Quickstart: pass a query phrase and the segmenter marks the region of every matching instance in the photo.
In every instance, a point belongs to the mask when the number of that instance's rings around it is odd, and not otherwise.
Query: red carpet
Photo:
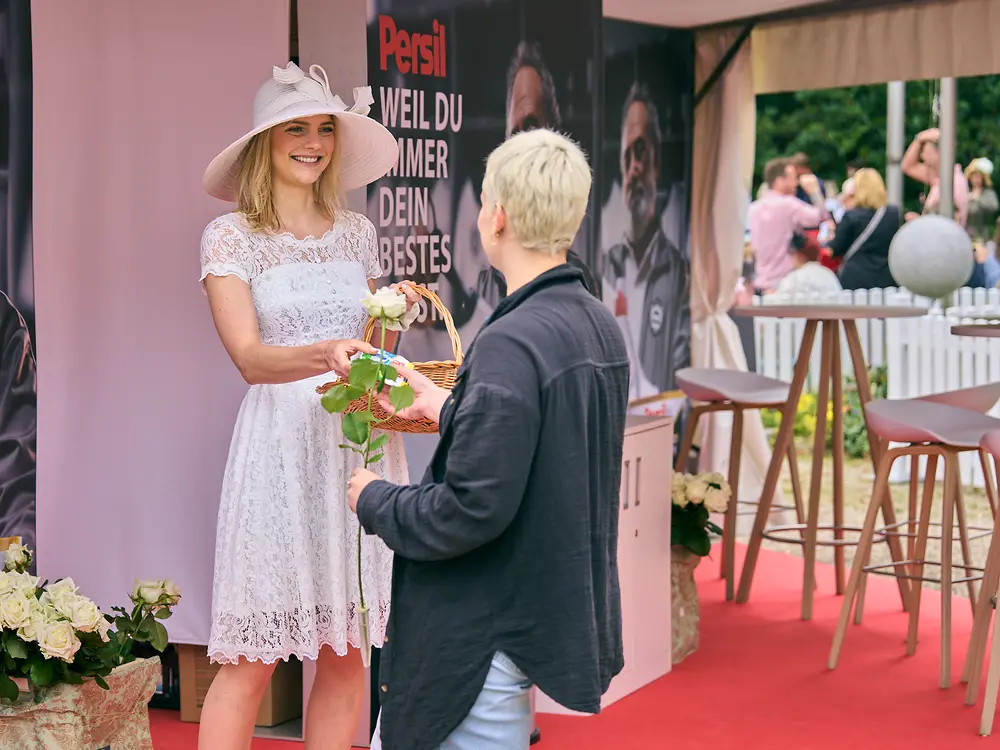
[[[870,583],[864,625],[850,628],[838,669],[830,673],[825,665],[841,600],[832,593],[832,569],[821,568],[813,622],[799,620],[802,559],[762,551],[750,604],[726,604],[716,561],[708,560],[699,569],[702,627],[700,650],[674,669],[671,674],[593,717],[538,717],[543,739],[537,750],[657,750],[677,747],[686,750],[727,750],[741,746],[750,750],[959,750],[1000,745],[1000,721],[992,738],[978,737],[979,707],[964,707],[964,686],[959,682],[972,616],[966,600],[956,598],[953,608],[953,688],[938,689],[939,595],[926,590],[922,603],[921,642],[914,658],[905,657],[905,622],[894,581],[876,576]],[[185,750],[196,747],[197,726],[181,724],[173,712],[153,712],[152,725],[155,750]],[[253,750],[291,750],[294,746],[286,742],[256,740]]]

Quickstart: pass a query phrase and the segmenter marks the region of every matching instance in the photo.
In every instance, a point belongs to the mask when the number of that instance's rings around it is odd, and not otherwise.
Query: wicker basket
[[[422,286],[412,285],[417,294],[425,298],[440,314],[443,320],[451,342],[454,360],[450,361],[435,361],[419,363],[413,363],[413,368],[441,387],[450,390],[454,385],[458,370],[463,360],[462,346],[452,316],[436,294]],[[438,423],[426,419],[410,420],[391,415],[373,398],[372,403],[372,412],[377,420],[387,420],[378,425],[377,429],[405,433],[429,434],[438,432]],[[362,411],[368,409],[368,399],[367,395],[357,399],[349,404],[344,413]],[[374,333],[377,320],[371,317],[364,330],[363,339],[369,342]],[[321,395],[339,383],[335,381],[320,386],[316,391]]]

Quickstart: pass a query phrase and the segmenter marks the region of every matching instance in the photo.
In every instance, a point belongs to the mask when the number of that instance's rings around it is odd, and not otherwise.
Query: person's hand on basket
[[[409,281],[403,281],[390,285],[390,289],[403,293],[407,300],[408,306],[408,310],[412,310],[414,306],[420,306],[421,297],[415,290],[416,283]]]
[[[442,409],[451,392],[436,385],[427,377],[414,369],[401,369],[398,374],[413,388],[415,397],[412,405],[399,411],[397,415],[404,419],[410,420],[427,419],[437,423]],[[376,396],[383,408],[390,412],[394,411],[388,397],[388,393],[384,392]]]

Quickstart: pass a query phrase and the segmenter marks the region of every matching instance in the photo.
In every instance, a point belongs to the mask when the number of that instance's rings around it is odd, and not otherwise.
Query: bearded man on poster
[[[381,718],[371,748],[383,750],[510,750],[527,747],[533,726],[530,702],[532,684],[571,710],[597,714],[603,694],[623,665],[617,556],[618,502],[629,373],[625,344],[611,313],[584,288],[582,272],[566,263],[566,253],[585,215],[591,184],[590,166],[581,150],[564,136],[540,129],[515,135],[491,153],[487,164],[478,226],[486,253],[505,278],[509,288],[467,353],[452,392],[441,389],[411,369],[405,372],[417,399],[401,416],[437,420],[441,439],[422,483],[398,487],[361,468],[353,472],[348,499],[366,532],[379,535],[394,552],[393,603],[380,666]]]

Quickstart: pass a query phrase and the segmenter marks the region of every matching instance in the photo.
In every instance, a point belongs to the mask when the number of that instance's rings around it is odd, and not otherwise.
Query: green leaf
[[[13,659],[23,659],[27,658],[28,654],[27,644],[19,638],[15,634],[11,633],[10,637],[6,638],[6,651]]]
[[[385,365],[382,371],[382,374],[379,380],[379,385],[383,384],[387,381],[395,380],[398,376],[398,372],[396,368],[390,365]]]
[[[388,434],[382,433],[376,437],[372,440],[369,446],[369,451],[377,451],[381,449],[388,441]]]
[[[153,621],[151,631],[150,644],[158,651],[162,653],[166,648],[168,644],[168,634],[166,628],[159,621]]]
[[[352,364],[349,376],[349,381],[351,385],[361,388],[366,392],[374,389],[377,383],[379,366],[374,360],[362,359],[356,359]]]
[[[369,457],[366,462],[366,467],[374,463],[384,457],[384,453],[379,453]]]
[[[93,677],[96,684],[105,690],[110,690],[110,686],[108,684],[101,675],[95,674]]]
[[[392,388],[389,395],[389,399],[392,406],[397,411],[407,408],[413,404],[415,399],[415,393],[412,387],[408,384],[403,384]]]
[[[342,449],[347,449],[355,452],[359,454],[365,452],[361,448],[355,445],[348,444],[339,444],[338,447]]]
[[[33,662],[29,671],[29,678],[34,685],[39,686],[46,686],[52,683],[55,676],[55,670],[54,665],[50,660],[41,659],[43,660]]]
[[[15,682],[5,674],[0,674],[0,698],[13,702],[17,700],[19,696],[19,688]]]
[[[170,618],[172,614],[171,610],[166,608],[162,608],[154,613],[154,617],[160,620],[165,620]]]
[[[367,441],[369,433],[369,422],[371,417],[371,413],[363,413],[354,412],[343,415],[342,426],[343,433],[346,439],[359,445],[363,445]]]
[[[364,395],[365,391],[358,387],[346,384],[339,384],[328,390],[322,397],[321,402],[324,408],[330,413],[338,413],[343,412],[352,401]]]
[[[706,534],[705,535],[695,536],[686,540],[685,545],[691,551],[700,556],[704,557],[709,555],[711,550],[711,544]]]

